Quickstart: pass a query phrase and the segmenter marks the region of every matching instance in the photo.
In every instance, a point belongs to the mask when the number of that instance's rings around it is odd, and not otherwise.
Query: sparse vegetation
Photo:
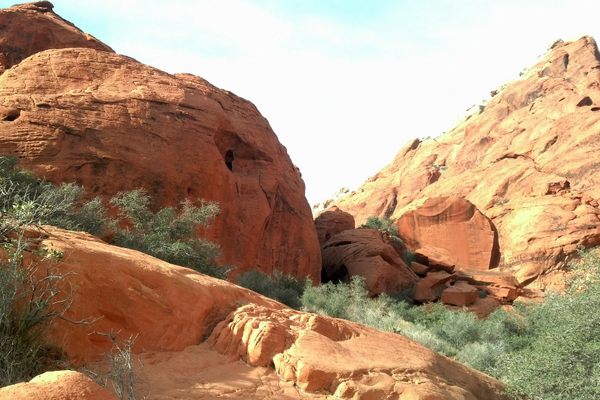
[[[244,272],[238,279],[238,285],[249,289],[268,297],[281,302],[293,308],[298,309],[301,307],[301,298],[306,286],[310,286],[309,282],[302,282],[291,276],[285,275],[279,271],[275,271],[272,275],[268,275],[262,272],[255,270]]]
[[[360,227],[364,228],[375,229],[386,232],[390,235],[395,237],[399,237],[398,227],[394,226],[393,222],[390,218],[386,217],[379,217],[371,216],[367,218],[367,221]]]
[[[409,249],[404,246],[404,243],[400,237],[399,234],[398,228],[394,225],[394,221],[387,217],[383,217],[369,216],[367,220],[360,228],[376,229],[381,231],[387,233],[392,240],[395,241],[405,249],[401,255],[405,263],[408,265],[415,260],[415,254]]]
[[[507,382],[509,394],[518,399],[542,399],[547,400],[578,399],[587,400],[596,399],[600,388],[600,315],[596,312],[600,307],[600,257],[592,253],[586,253],[578,264],[576,278],[572,281],[570,290],[566,294],[549,296],[543,303],[529,306],[517,305],[512,313],[499,309],[483,320],[468,312],[450,310],[440,304],[413,307],[406,303],[387,296],[369,299],[363,280],[355,278],[348,284],[327,284],[317,287],[307,287],[302,298],[304,310],[356,321],[379,329],[402,334],[434,350]]]

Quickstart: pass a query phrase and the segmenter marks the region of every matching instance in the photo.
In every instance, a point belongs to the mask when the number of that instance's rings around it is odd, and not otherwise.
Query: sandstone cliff
[[[528,283],[534,280],[542,286],[552,280],[553,271],[561,267],[567,258],[579,249],[600,244],[600,236],[598,199],[600,195],[597,155],[600,149],[600,55],[595,41],[588,36],[571,43],[557,42],[541,60],[515,81],[493,92],[493,96],[480,112],[472,114],[447,133],[435,139],[413,140],[404,147],[390,164],[366,182],[358,190],[335,202],[335,206],[353,215],[359,225],[369,216],[387,216],[396,219],[417,208],[431,197],[458,196],[468,199],[491,220],[497,230],[500,253],[499,267],[514,271],[520,282]]]
[[[120,191],[143,187],[157,202],[156,206],[177,205],[184,199],[204,199],[219,202],[221,212],[212,228],[203,234],[219,244],[223,254],[222,263],[241,268],[258,268],[268,273],[277,270],[300,277],[309,276],[318,281],[320,274],[320,257],[318,241],[300,174],[266,120],[253,104],[198,77],[186,74],[171,75],[112,52],[109,48],[84,34],[51,12],[47,2],[12,7],[1,12],[7,34],[0,35],[6,44],[2,48],[8,66],[15,64],[0,76],[0,155],[17,155],[25,165],[52,182],[76,182],[86,187],[91,195],[111,196]]]

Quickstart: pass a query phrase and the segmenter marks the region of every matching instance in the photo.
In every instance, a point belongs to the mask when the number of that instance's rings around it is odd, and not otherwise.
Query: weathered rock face
[[[579,247],[593,246],[600,243],[599,215],[600,179],[597,156],[600,152],[600,56],[595,42],[588,36],[575,42],[557,44],[532,68],[520,78],[500,89],[480,114],[471,115],[448,133],[435,139],[415,140],[400,151],[393,162],[364,184],[360,190],[336,202],[337,206],[355,216],[357,224],[363,223],[368,216],[388,216],[395,219],[416,208],[428,198],[444,196],[460,196],[467,199],[489,218],[497,228],[501,255],[499,266],[514,271],[520,282],[528,283],[536,279],[541,286],[552,279],[553,271],[563,265],[565,258]]]
[[[407,267],[401,257],[398,246],[394,246],[393,241],[378,230],[372,229],[352,229],[340,233],[334,236],[325,243],[322,248],[323,267],[322,272],[322,280],[326,282],[333,281],[337,282],[349,280],[353,276],[360,276],[366,279],[366,286],[371,294],[390,293],[398,293],[405,289],[412,287],[417,280],[415,273]]]
[[[82,373],[73,371],[52,371],[40,375],[28,382],[0,388],[0,400],[28,400],[32,399],[41,400],[61,400],[65,399],[82,400],[116,400],[116,397],[111,394],[107,389],[103,388]]]
[[[484,215],[468,200],[458,197],[439,197],[427,199],[424,204],[415,210],[405,213],[396,223],[400,235],[408,246],[414,249],[430,246],[445,249],[451,257],[450,264],[460,268],[466,268],[486,270],[498,266],[500,255],[498,245],[498,236],[492,222]]]
[[[251,365],[261,366],[273,363],[276,371],[283,380],[290,381],[305,391],[332,393],[336,399],[378,399],[389,398],[412,399],[474,399],[487,400],[500,399],[501,386],[491,378],[436,354],[399,335],[381,332],[346,321],[284,309],[275,311],[252,305],[248,305],[237,310],[215,328],[209,340],[218,351],[236,358],[240,357]]]
[[[2,30],[0,37],[0,73],[18,63],[29,56],[44,50],[52,49],[82,47],[105,51],[114,52],[111,48],[96,39],[90,35],[83,32],[67,21],[63,19],[52,11],[53,5],[47,1],[40,1],[33,3],[18,5],[5,9],[0,9],[0,26]]]
[[[61,251],[65,257],[55,266],[66,278],[63,292],[70,297],[71,305],[64,316],[71,321],[96,321],[91,324],[75,324],[62,319],[55,320],[49,333],[51,343],[63,349],[73,363],[79,364],[100,358],[113,345],[103,334],[117,331],[121,340],[136,335],[135,351],[179,351],[188,346],[200,343],[210,332],[213,327],[241,304],[251,303],[267,305],[275,310],[282,305],[222,280],[211,278],[189,269],[172,265],[136,251],[108,245],[88,234],[70,232],[51,227],[44,227],[49,234],[41,244]]]
[[[65,275],[72,303],[65,317],[71,320],[95,319],[89,326],[58,320],[52,325],[49,337],[52,344],[61,346],[73,362],[79,363],[101,358],[110,346],[109,340],[97,333],[119,332],[120,339],[137,334],[134,360],[140,360],[138,393],[149,399],[208,399],[217,397],[243,399],[283,398],[294,399],[307,398],[324,399],[332,395],[342,399],[369,398],[395,398],[477,400],[499,400],[502,386],[498,381],[439,355],[399,335],[381,332],[347,321],[291,310],[278,303],[235,285],[166,263],[136,251],[109,245],[85,233],[75,233],[45,226],[40,245],[60,250],[64,258],[53,267]],[[41,393],[33,382],[0,390],[0,399],[4,393],[34,393],[38,399],[56,399]],[[62,378],[53,381],[52,385],[65,388]],[[65,397],[102,400],[107,397]]]
[[[244,269],[256,268],[269,273],[275,269],[299,277],[309,276],[318,281],[320,272],[319,246],[310,209],[304,195],[304,184],[299,173],[268,124],[253,104],[192,75],[170,75],[120,55],[94,49],[77,48],[44,51],[27,58],[0,76],[0,154],[17,156],[38,174],[53,182],[77,182],[85,186],[92,195],[110,196],[120,191],[143,187],[156,201],[158,206],[177,205],[185,199],[218,201],[222,211],[214,224],[204,235],[221,246],[223,263]]]
[[[341,210],[334,206],[333,208],[320,214],[315,220],[315,224],[320,245],[323,246],[330,238],[338,233],[356,228],[354,218],[352,215]]]

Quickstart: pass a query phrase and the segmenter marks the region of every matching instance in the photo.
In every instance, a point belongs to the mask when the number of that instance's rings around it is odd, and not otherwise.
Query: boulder
[[[341,232],[331,238],[323,245],[322,250],[323,265],[322,270],[322,281],[327,282],[347,281],[354,276],[359,276],[365,278],[367,288],[371,294],[390,293],[398,293],[413,286],[418,278],[405,264],[393,243],[393,239],[383,232],[373,229],[364,229],[360,228]]]
[[[2,31],[0,38],[0,73],[34,54],[47,49],[70,48],[78,47],[87,48],[110,52],[114,52],[111,48],[90,35],[83,32],[53,12],[53,5],[48,1],[39,1],[37,2],[17,5],[4,9],[0,9],[0,24]]]
[[[444,271],[434,271],[429,273],[422,279],[421,279],[415,284],[413,297],[415,301],[423,303],[426,302],[431,302],[439,299],[442,293],[450,284],[456,280],[456,277]]]
[[[423,264],[415,261],[412,261],[410,265],[410,269],[418,275],[421,276],[425,276],[430,270],[429,266]]]
[[[565,273],[561,270],[568,258],[582,248],[593,247],[600,243],[599,207],[600,179],[596,154],[600,154],[600,142],[597,137],[600,121],[600,53],[594,40],[588,36],[575,41],[559,43],[520,77],[497,90],[497,94],[476,112],[468,115],[456,126],[437,138],[412,141],[399,151],[395,159],[354,192],[336,200],[332,204],[354,215],[357,224],[363,224],[369,216],[386,215],[394,219],[416,210],[428,199],[449,196],[458,196],[469,201],[492,221],[498,232],[500,259],[499,266],[511,270],[520,283],[544,286],[547,281],[553,282]],[[476,256],[469,250],[467,259],[479,267],[486,265],[482,242],[489,251],[490,235],[486,227],[483,240],[458,232],[452,233],[475,239],[474,246],[461,245],[462,257],[467,255],[466,249],[477,248]],[[421,217],[413,214],[412,222]],[[438,243],[450,239],[437,238]]]
[[[396,222],[400,235],[409,247],[416,249],[434,247],[441,250],[445,250],[445,263],[460,268],[466,268],[486,270],[497,266],[500,258],[497,233],[492,222],[484,215],[469,201],[463,198],[452,196],[450,197],[435,197],[427,199],[420,207],[403,215]]]
[[[100,386],[87,376],[80,372],[66,370],[47,372],[42,374],[25,383],[21,383],[5,387],[0,389],[0,400],[29,400],[33,399],[38,400],[116,400],[117,398],[110,392],[106,389]]]
[[[484,271],[464,269],[456,272],[457,279],[467,282],[481,289],[500,302],[505,304],[514,301],[522,292],[522,287],[514,275],[507,271],[500,271],[498,270]]]
[[[233,312],[215,328],[209,340],[217,351],[235,358],[240,358],[252,365],[268,365],[273,362],[275,370],[282,380],[291,382],[304,391],[331,394],[336,398],[349,399],[405,398],[410,392],[411,398],[420,399],[493,400],[501,398],[502,385],[484,374],[477,372],[425,348],[400,335],[382,332],[347,321],[285,309],[275,311],[252,305],[247,305]],[[419,377],[418,382],[410,378],[416,373]]]
[[[268,123],[252,103],[192,75],[171,75],[140,63],[128,57],[91,48],[71,48],[42,51],[27,58],[0,75],[0,105],[0,154],[18,156],[24,166],[51,182],[77,182],[85,187],[89,196],[109,197],[120,191],[144,188],[155,202],[154,207],[177,206],[185,199],[216,201],[222,210],[210,228],[198,233],[220,245],[222,254],[221,263],[238,267],[238,272],[253,268],[269,273],[275,270],[301,278],[309,277],[318,282],[320,275],[320,258],[319,245],[310,208],[304,195],[304,184],[299,173]]]
[[[455,262],[455,257],[446,249],[428,245],[430,246],[421,247],[415,250],[415,258],[420,264],[425,265],[432,270],[445,271],[451,273],[454,271],[456,265]]]
[[[336,207],[323,212],[316,217],[315,224],[320,245],[322,246],[333,236],[346,230],[350,230],[355,228],[355,224],[354,217],[350,214],[343,211]]]
[[[475,287],[465,282],[461,281],[457,281],[455,284],[443,290],[441,296],[441,300],[444,304],[464,307],[469,306],[475,302],[479,296],[479,290]]]

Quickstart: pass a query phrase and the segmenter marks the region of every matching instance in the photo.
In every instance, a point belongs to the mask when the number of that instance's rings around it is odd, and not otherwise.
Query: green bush
[[[367,221],[360,227],[380,230],[388,233],[392,236],[398,238],[399,234],[398,227],[394,226],[393,222],[390,218],[386,217],[379,217],[371,216],[367,218]]]
[[[219,207],[214,203],[203,203],[199,208],[187,200],[182,203],[180,212],[171,207],[161,209],[157,212],[153,212],[150,208],[151,198],[142,190],[135,190],[127,192],[121,192],[111,199],[110,203],[118,209],[120,219],[111,223],[111,229],[114,233],[114,244],[138,250],[174,264],[185,266],[206,274],[223,278],[228,270],[215,265],[214,260],[219,254],[218,245],[198,237],[197,230],[199,226],[207,226],[219,212]]]
[[[189,201],[183,202],[179,210],[169,206],[154,213],[150,208],[151,199],[142,189],[119,193],[111,199],[110,203],[118,212],[118,219],[109,218],[106,208],[99,197],[86,202],[82,201],[84,193],[83,188],[74,184],[62,184],[58,186],[37,179],[31,173],[18,169],[16,158],[0,157],[0,237],[5,236],[8,231],[17,227],[46,224],[72,230],[84,231],[100,236],[110,233],[114,236],[113,244],[138,250],[174,264],[185,266],[206,274],[221,278],[225,277],[227,269],[216,265],[214,260],[219,256],[218,245],[197,236],[197,228],[210,224],[219,211],[219,207],[214,203],[201,203],[198,207]]]
[[[61,315],[68,301],[58,289],[59,282],[63,280],[63,276],[49,268],[46,262],[46,271],[38,271],[38,261],[30,261],[26,264],[24,260],[25,253],[31,253],[20,231],[14,230],[10,232],[13,239],[2,241],[2,250],[6,256],[5,262],[0,263],[0,387],[30,379],[45,369],[50,349],[44,341],[47,326],[54,319]],[[38,254],[33,254],[27,259],[51,261],[58,258],[61,254],[54,252],[38,251]]]
[[[244,273],[239,277],[237,283],[241,286],[283,303],[295,309],[299,309],[301,305],[301,298],[305,289],[309,284],[308,282],[303,282],[291,276],[284,275],[279,271],[275,271],[274,275],[268,275],[260,271],[252,270]]]

